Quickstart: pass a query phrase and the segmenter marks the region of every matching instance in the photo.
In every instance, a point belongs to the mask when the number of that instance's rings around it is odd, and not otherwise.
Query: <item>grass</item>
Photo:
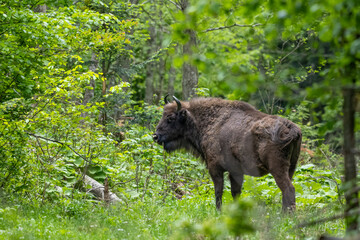
[[[101,204],[84,201],[67,200],[61,203],[36,206],[29,204],[18,205],[7,202],[0,209],[0,239],[119,239],[231,239],[231,234],[240,222],[249,223],[255,228],[255,232],[243,234],[242,239],[315,239],[323,233],[334,236],[343,236],[345,231],[344,220],[339,220],[302,228],[295,228],[299,224],[314,219],[335,215],[338,211],[336,206],[329,204],[322,208],[308,206],[299,208],[294,214],[289,215],[280,213],[280,204],[268,204],[257,202],[255,198],[248,198],[238,203],[248,202],[240,208],[232,201],[228,188],[224,195],[224,212],[218,213],[215,209],[211,190],[208,194],[199,194],[195,192],[180,200],[170,196],[163,201],[161,197],[146,198],[143,202],[139,200],[133,201],[127,204],[107,207]],[[253,209],[247,212],[246,208]],[[241,214],[234,215],[235,211]]]
[[[247,240],[272,239],[316,239],[323,234],[341,237],[345,235],[345,225],[342,219],[299,228],[302,223],[333,216],[341,213],[343,200],[338,199],[336,183],[340,183],[338,177],[333,178],[332,171],[316,169],[314,165],[309,164],[299,166],[294,178],[294,184],[296,191],[297,211],[292,214],[281,214],[281,193],[270,174],[261,178],[245,177],[242,195],[238,201],[233,201],[230,191],[230,184],[226,177],[223,199],[224,206],[221,214],[215,210],[213,185],[207,174],[201,181],[191,184],[184,184],[184,192],[188,192],[180,201],[170,193],[164,198],[164,189],[158,185],[152,186],[157,188],[142,199],[142,193],[139,197],[124,196],[128,202],[110,206],[90,200],[80,200],[65,198],[50,203],[28,202],[19,199],[5,200],[5,195],[0,193],[0,239],[62,239],[92,239],[96,240],[109,239],[234,239],[236,235],[241,235],[241,239]]]

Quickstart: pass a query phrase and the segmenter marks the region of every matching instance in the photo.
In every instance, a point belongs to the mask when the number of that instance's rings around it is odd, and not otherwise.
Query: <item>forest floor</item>
[[[115,239],[234,239],[233,234],[237,231],[243,237],[240,239],[318,239],[320,235],[343,236],[345,232],[344,220],[329,221],[305,227],[299,227],[300,224],[332,216],[339,213],[339,209],[336,203],[324,205],[320,208],[315,206],[300,206],[294,214],[281,214],[281,206],[279,202],[271,204],[260,202],[253,198],[243,197],[237,203],[232,200],[229,188],[224,193],[224,210],[220,213],[215,210],[214,201],[211,194],[205,196],[199,195],[195,192],[185,196],[181,199],[171,196],[165,199],[155,196],[151,198],[108,206],[88,200],[80,201],[70,200],[57,204],[44,204],[40,206],[35,206],[31,204],[23,204],[9,203],[4,200],[0,209],[0,239]]]

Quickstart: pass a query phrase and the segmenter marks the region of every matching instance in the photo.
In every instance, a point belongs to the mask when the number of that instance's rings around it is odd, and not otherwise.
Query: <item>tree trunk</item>
[[[145,103],[152,104],[153,104],[153,100],[154,88],[153,84],[155,76],[154,75],[155,63],[149,63],[147,66],[147,72],[145,82]]]
[[[94,98],[95,84],[95,80],[92,78],[91,78],[89,83],[85,89],[84,95],[82,103],[78,103],[85,106]],[[97,72],[98,67],[98,63],[97,58],[95,53],[92,53],[90,62],[89,66],[89,70],[95,73]],[[83,124],[85,123],[85,119],[87,116],[88,115],[86,111],[82,112],[81,112],[80,116],[82,117],[81,124]]]
[[[195,96],[195,88],[197,88],[198,82],[198,71],[197,67],[186,61],[183,65],[182,91],[183,95],[183,100],[187,100],[192,97]],[[195,31],[191,30],[186,30],[186,34],[190,35],[189,36],[189,40],[183,47],[183,55],[188,55],[190,59],[191,58],[192,52],[192,48],[196,46],[197,43],[196,39],[196,35]]]
[[[172,64],[171,67],[170,66],[168,77],[169,75],[168,86],[167,93],[171,96],[173,96],[175,92],[174,90],[174,86],[176,77],[176,70]]]
[[[192,97],[195,96],[195,88],[197,88],[198,84],[198,71],[197,67],[193,65],[189,62],[185,62],[182,69],[183,73],[182,84],[182,91],[183,97],[182,95],[183,100],[187,100]],[[188,34],[188,42],[186,42],[183,46],[183,55],[188,57],[190,60],[193,54],[193,49],[197,44],[197,38],[196,33],[194,30],[188,29],[184,31],[187,36]],[[178,1],[178,3],[184,15],[185,13],[186,15],[185,11],[189,6],[189,1],[187,0],[180,0],[182,1]]]
[[[153,104],[154,87],[155,83],[156,75],[158,65],[156,62],[152,61],[153,62],[148,63],[146,70],[145,89],[145,103],[152,104]],[[156,44],[157,32],[156,25],[154,24],[150,24],[149,30],[149,34],[150,40],[149,38],[148,43],[150,47],[148,51],[148,52],[150,56],[155,52],[157,48]],[[152,7],[155,9],[156,5]],[[156,12],[156,9],[153,11]]]
[[[158,95],[157,101],[158,103],[160,99],[163,99],[164,92],[163,94],[164,89],[164,85],[165,77],[164,79],[165,74],[166,64],[166,60],[162,57],[159,62],[159,69],[158,73],[159,77],[158,82],[159,80]]]
[[[102,69],[103,78],[102,85],[102,98],[105,99],[105,95],[106,95],[108,86],[107,81],[108,81],[109,71],[111,64],[111,52],[107,53],[109,54],[109,57],[107,59],[107,55],[104,51],[101,63]],[[104,126],[106,126],[108,116],[107,115],[107,111],[106,109],[102,109],[100,113],[99,119],[99,123]],[[106,131],[106,127],[102,130]]]
[[[86,105],[94,96],[95,85],[95,81],[92,77],[88,86],[89,87],[91,88],[86,88],[85,91],[84,96],[83,105]],[[91,61],[89,66],[89,70],[95,73],[97,72],[98,66],[98,61],[95,53],[93,52],[91,56]]]
[[[358,192],[356,184],[357,172],[356,166],[355,151],[355,135],[354,131],[355,127],[355,108],[356,104],[355,99],[355,87],[350,86],[345,88],[343,92],[344,96],[344,103],[343,107],[344,117],[343,121],[344,131],[344,151],[345,173],[345,185],[347,186],[345,194],[346,204],[345,214],[346,218],[347,231],[358,231],[358,214],[352,214],[352,211],[359,209],[359,205]]]

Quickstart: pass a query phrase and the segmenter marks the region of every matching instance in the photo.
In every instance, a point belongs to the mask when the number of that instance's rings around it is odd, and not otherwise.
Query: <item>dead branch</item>
[[[87,158],[83,156],[72,148],[72,147],[65,143],[57,140],[47,138],[42,136],[36,135],[36,134],[25,131],[25,132],[31,136],[35,137],[37,139],[39,138],[40,139],[52,142],[57,143],[59,144],[67,147],[77,155],[83,159],[87,162],[88,162],[88,159]]]
[[[235,22],[235,24],[227,26],[223,26],[214,28],[210,28],[206,30],[203,31],[203,33],[209,32],[212,31],[220,30],[234,27],[249,27],[253,28],[258,26],[262,26],[263,24],[258,23],[254,24],[236,24]]]
[[[300,46],[304,44],[304,41],[303,40],[299,40],[299,41],[296,47],[293,49],[283,57],[280,59],[280,63],[284,62],[282,61],[284,60],[290,55],[296,51]]]
[[[349,213],[342,214],[336,215],[329,217],[319,219],[307,222],[301,223],[294,227],[296,228],[301,228],[311,226],[322,223],[335,220],[340,219],[354,215],[356,215],[360,213],[360,209],[355,209],[357,210],[352,211]]]

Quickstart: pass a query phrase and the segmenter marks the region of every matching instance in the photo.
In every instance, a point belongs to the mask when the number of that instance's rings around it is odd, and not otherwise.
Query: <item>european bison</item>
[[[302,134],[298,126],[286,119],[276,116],[262,113],[246,102],[224,100],[216,98],[202,98],[194,99],[188,102],[182,102],[173,96],[175,102],[169,103],[165,96],[165,104],[162,118],[159,123],[153,136],[154,141],[162,145],[166,151],[170,152],[182,148],[189,150],[204,160],[214,183],[216,203],[216,207],[220,210],[222,203],[224,172],[228,171],[231,184],[231,192],[233,197],[240,196],[244,174],[255,176],[261,176],[271,173],[282,192],[282,210],[295,210],[295,190],[291,180],[295,170],[300,151]]]

